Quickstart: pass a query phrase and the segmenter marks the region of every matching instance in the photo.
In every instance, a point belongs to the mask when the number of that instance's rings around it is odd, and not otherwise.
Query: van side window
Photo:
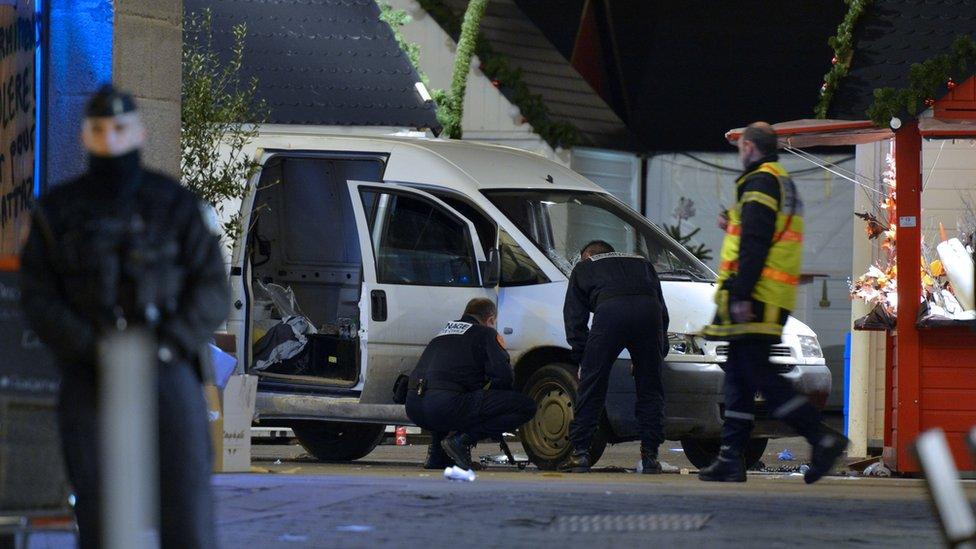
[[[500,286],[516,286],[546,283],[551,282],[544,273],[517,242],[506,232],[506,231],[501,230],[499,236],[499,252],[501,264],[501,271]]]
[[[448,193],[440,193],[428,190],[432,194],[453,208],[469,220],[474,224],[486,257],[491,249],[495,246],[496,238],[496,224],[478,209],[467,202]]]
[[[364,189],[361,194],[369,226],[377,272],[377,279],[380,283],[443,286],[478,286],[477,264],[467,225],[440,207],[423,199],[395,193],[382,193]]]

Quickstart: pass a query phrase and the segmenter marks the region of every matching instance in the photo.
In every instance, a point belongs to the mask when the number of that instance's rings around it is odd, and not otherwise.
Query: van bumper
[[[665,390],[665,437],[671,440],[686,438],[718,438],[721,432],[724,409],[722,387],[725,375],[718,363],[665,362],[663,383]],[[617,442],[636,439],[637,433],[635,416],[636,394],[629,359],[618,359],[612,371],[606,406],[608,420],[613,433],[611,440]],[[782,374],[799,393],[807,395],[818,409],[822,409],[830,392],[832,375],[824,364],[814,365],[794,365]],[[795,436],[794,432],[782,422],[771,417],[762,400],[756,399],[756,420],[753,436],[759,438]]]

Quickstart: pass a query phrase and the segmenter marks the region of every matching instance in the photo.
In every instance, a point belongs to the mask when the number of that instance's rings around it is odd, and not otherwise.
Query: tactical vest
[[[780,185],[780,201],[774,197],[759,191],[744,191],[733,209],[729,211],[728,225],[721,249],[718,279],[718,291],[715,296],[718,312],[715,323],[705,329],[706,335],[720,338],[739,335],[756,334],[775,336],[780,335],[788,312],[794,309],[796,300],[796,287],[799,282],[802,257],[802,244],[804,227],[802,202],[791,179],[785,169],[777,162],[765,162],[754,170],[741,176],[736,182],[738,189],[750,176],[763,172],[774,176]],[[738,273],[740,244],[742,207],[749,202],[757,202],[776,211],[776,224],[772,242],[761,276],[753,290],[752,299],[762,304],[760,317],[749,323],[733,324],[728,316],[729,294],[726,282]]]

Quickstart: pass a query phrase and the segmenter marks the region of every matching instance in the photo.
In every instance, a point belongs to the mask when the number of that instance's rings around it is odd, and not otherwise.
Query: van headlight
[[[805,358],[822,358],[823,356],[822,351],[816,336],[799,335],[798,338],[801,351],[801,355]]]

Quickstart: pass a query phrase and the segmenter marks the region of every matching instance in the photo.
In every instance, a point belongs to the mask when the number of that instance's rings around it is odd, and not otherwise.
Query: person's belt
[[[610,290],[601,292],[597,301],[597,306],[612,299],[623,297],[636,296],[655,296],[657,293],[650,289],[634,288],[632,289],[628,289]]]
[[[409,392],[417,392],[421,397],[425,391],[432,390],[441,390],[457,392],[469,392],[464,386],[453,382],[435,379],[415,378],[411,378],[408,387]]]

